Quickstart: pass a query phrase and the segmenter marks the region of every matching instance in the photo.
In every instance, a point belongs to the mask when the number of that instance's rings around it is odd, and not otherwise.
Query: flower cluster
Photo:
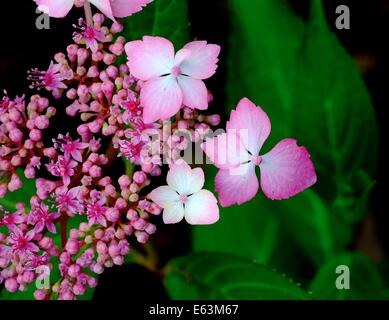
[[[47,151],[42,140],[42,131],[48,128],[50,122],[50,118],[56,114],[56,108],[49,106],[49,100],[38,95],[33,95],[27,104],[24,96],[15,98],[13,101],[5,94],[0,103],[0,198],[5,197],[7,191],[14,192],[22,187],[22,181],[17,170],[24,167],[24,173],[27,178],[35,178],[37,168],[38,170],[41,164],[41,159]]]
[[[20,174],[35,181],[36,191],[25,203],[16,203],[13,208],[0,207],[0,281],[9,292],[23,291],[35,281],[36,288],[34,295],[36,299],[74,299],[97,285],[97,276],[107,268],[124,263],[133,243],[145,244],[156,231],[155,220],[162,213],[164,223],[177,223],[184,219],[191,224],[212,224],[219,220],[218,201],[213,193],[203,189],[205,178],[202,168],[193,169],[188,165],[193,155],[182,160],[182,153],[189,150],[195,145],[199,145],[220,170],[216,178],[216,187],[222,207],[251,200],[258,191],[258,180],[255,175],[255,165],[261,166],[261,188],[270,199],[286,199],[313,185],[317,179],[308,153],[291,139],[284,140],[265,156],[258,156],[259,151],[270,132],[270,122],[265,112],[247,99],[243,99],[227,124],[227,133],[210,138],[211,128],[220,124],[220,116],[201,114],[213,99],[204,82],[216,72],[220,47],[203,41],[193,41],[176,53],[172,43],[165,38],[144,36],[142,40],[127,42],[120,34],[124,27],[113,18],[127,16],[142,9],[151,0],[111,1],[89,1],[113,20],[108,27],[103,14],[88,15],[88,1],[61,0],[57,1],[35,0],[39,5],[45,6],[51,16],[64,17],[73,5],[86,7],[87,20],[80,19],[73,35],[73,43],[68,46],[65,53],[57,53],[46,71],[30,70],[28,77],[33,89],[44,90],[51,95],[57,109],[51,107],[48,99],[34,94],[27,104],[24,97],[11,100],[6,93],[0,104],[0,197],[5,197],[8,191],[13,192],[24,187]],[[49,128],[52,136],[51,117],[55,116],[61,102],[66,100],[65,112],[76,126],[61,132],[55,132],[53,140],[43,138],[42,131]],[[163,164],[168,164],[167,185],[158,187],[150,192],[153,177],[161,176]],[[122,159],[126,168],[125,174],[116,177],[111,172],[112,165]],[[126,55],[128,61],[120,63]]]

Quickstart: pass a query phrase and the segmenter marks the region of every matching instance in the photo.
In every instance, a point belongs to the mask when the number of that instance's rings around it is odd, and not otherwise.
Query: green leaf
[[[193,226],[193,249],[196,251],[211,251],[229,253],[254,260],[259,263],[264,264],[288,273],[294,274],[299,264],[303,259],[295,259],[300,254],[297,252],[296,243],[286,233],[278,216],[274,213],[273,202],[260,198],[246,203],[240,206],[233,206],[226,208],[220,208],[220,220],[216,224],[204,226]],[[217,171],[214,167],[207,170],[207,176],[205,188],[210,190],[214,189],[214,177]]]
[[[352,229],[350,225],[339,219],[334,210],[325,203],[313,189],[310,189],[288,200],[273,203],[273,210],[278,212],[278,216],[286,230],[290,233],[306,255],[310,257],[317,266],[321,265],[323,261],[326,261],[345,249],[352,238]],[[264,199],[263,201],[269,202],[271,200]]]
[[[230,0],[233,17],[233,26],[230,44],[227,93],[230,102],[229,109],[234,108],[240,99],[246,96],[264,108],[272,122],[272,132],[262,152],[266,152],[282,139],[289,137],[297,138],[300,144],[306,146],[310,153],[318,174],[318,182],[315,187],[290,200],[275,202],[265,199],[261,193],[250,203],[221,210],[221,225],[194,229],[195,250],[209,250],[213,248],[225,252],[232,252],[265,262],[274,263],[266,257],[269,252],[277,252],[276,238],[286,231],[305,255],[318,266],[346,249],[351,240],[351,224],[361,219],[365,214],[370,192],[374,182],[378,138],[376,120],[369,95],[354,61],[327,27],[320,0],[313,0],[311,18],[307,21],[300,19],[282,0]]]
[[[285,277],[280,275],[265,267],[249,260],[231,255],[218,253],[198,253],[174,259],[169,266],[165,281],[166,287],[170,295],[174,299],[234,299],[238,300],[251,299],[306,299],[310,297],[293,282]]]
[[[144,35],[165,37],[174,43],[177,49],[181,48],[189,39],[189,25],[187,4],[187,0],[155,0],[139,13],[130,17],[125,20],[125,28],[124,35],[128,41],[141,39]]]
[[[312,0],[311,18],[307,23],[301,20],[280,0],[266,0],[253,2],[249,0],[231,0],[234,16],[234,34],[231,38],[231,51],[229,65],[229,92],[230,107],[233,108],[241,97],[247,96],[262,106],[269,115],[273,125],[271,136],[265,148],[269,149],[276,142],[288,136],[297,138],[302,145],[306,146],[312,155],[319,177],[317,188],[328,201],[337,201],[344,197],[356,201],[370,186],[356,183],[356,176],[362,171],[370,177],[375,177],[378,138],[376,121],[370,98],[365,85],[351,56],[347,53],[327,26],[320,0]],[[348,201],[350,208],[353,203]],[[342,213],[347,215],[347,209]]]
[[[384,299],[388,297],[380,275],[376,266],[364,255],[357,253],[345,253],[327,262],[318,272],[312,282],[310,288],[315,299],[334,299],[338,300],[363,299]],[[336,273],[336,268],[339,266],[346,266],[349,268],[350,282],[350,289],[337,289],[336,285],[336,281],[338,277],[343,275],[343,273]]]

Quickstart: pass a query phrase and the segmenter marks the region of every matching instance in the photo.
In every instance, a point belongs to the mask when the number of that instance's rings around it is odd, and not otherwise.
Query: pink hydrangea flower
[[[99,224],[105,227],[107,227],[107,221],[105,215],[108,209],[105,205],[106,198],[102,197],[103,198],[97,199],[98,198],[91,200],[85,204],[87,217],[88,217],[88,223],[90,226],[95,224]]]
[[[33,230],[37,233],[41,232],[46,226],[48,231],[52,233],[56,233],[56,229],[54,221],[60,217],[60,212],[50,212],[49,208],[45,203],[40,203],[32,209],[27,219],[27,223],[35,226]]]
[[[225,207],[246,202],[254,198],[258,191],[259,185],[255,170],[256,166],[260,166],[261,178],[261,188],[267,197],[274,200],[280,200],[290,198],[316,183],[316,173],[308,152],[304,147],[299,147],[295,139],[285,139],[280,142],[269,152],[263,156],[258,155],[271,130],[271,125],[267,114],[245,97],[239,103],[236,110],[232,111],[230,120],[227,124],[227,132],[207,141],[200,146],[219,170],[214,184],[219,196],[220,204]]]
[[[63,212],[69,215],[69,216],[73,216],[75,215],[82,210],[82,206],[78,199],[79,191],[80,187],[75,187],[68,190],[66,187],[62,187],[64,188],[58,188],[56,191],[55,200],[58,210],[58,212]]]
[[[77,162],[73,160],[67,159],[63,156],[59,156],[57,162],[52,161],[48,164],[46,166],[49,172],[53,175],[59,177],[61,177],[65,186],[69,185],[70,181],[70,176],[71,178],[74,174],[74,170],[77,166]]]
[[[47,71],[40,71],[37,69],[33,69],[29,71],[29,75],[28,80],[32,81],[30,88],[36,88],[38,89],[45,88],[49,91],[53,91],[59,89],[66,89],[67,87],[63,81],[65,80],[69,80],[73,77],[73,73],[69,70],[63,71],[60,64],[54,64],[52,61]]]
[[[0,204],[0,213],[4,212],[3,213],[3,215],[0,219],[0,226],[5,226],[11,229],[16,225],[21,223],[24,222],[24,218],[20,212],[16,212],[12,214],[7,211],[5,211],[3,207]]]
[[[203,110],[208,109],[208,92],[203,80],[210,78],[215,72],[217,68],[218,56],[221,48],[217,45],[209,44],[205,41],[196,41],[189,43],[182,49],[175,54],[173,44],[166,38],[145,36],[143,40],[133,41],[126,44],[125,48],[128,58],[128,65],[131,73],[135,78],[145,81],[141,88],[140,98],[141,104],[144,108],[143,118],[146,123],[154,122],[161,119],[164,120],[174,116],[180,109],[184,105],[188,107]]]
[[[183,161],[178,164],[171,165],[167,177],[167,181],[168,185],[159,187],[151,192],[150,196],[151,200],[164,209],[163,216],[164,223],[168,224],[179,223],[184,217],[189,224],[196,224],[200,225],[207,224],[212,224],[218,221],[219,217],[219,210],[215,196],[209,190],[202,190],[204,183],[204,171],[200,168],[191,169],[186,162]]]
[[[16,227],[14,227],[8,239],[8,242],[11,246],[13,252],[17,253],[24,254],[27,252],[37,252],[39,251],[39,247],[32,242],[32,240],[35,234],[36,233],[32,230],[25,233],[20,229]]]
[[[72,158],[78,162],[82,162],[82,155],[81,151],[89,147],[88,143],[79,142],[81,141],[78,139],[73,141],[69,134],[64,135],[60,134],[59,134],[57,139],[54,139],[54,147],[58,149],[64,153],[64,156],[67,161],[71,158]]]
[[[87,0],[92,4],[96,6],[99,10],[112,20],[116,17],[121,18],[130,16],[135,13],[141,11],[145,6],[154,0]],[[76,0],[34,0],[39,6],[40,10],[48,14],[49,16],[57,18],[62,18],[66,16],[75,4]]]
[[[87,48],[91,50],[95,54],[98,50],[99,46],[99,42],[103,42],[101,43],[107,42],[107,39],[101,29],[94,26],[88,26],[84,19],[79,19],[79,23],[77,27],[80,31],[73,34],[73,39],[74,39],[76,43],[81,43],[84,41]]]

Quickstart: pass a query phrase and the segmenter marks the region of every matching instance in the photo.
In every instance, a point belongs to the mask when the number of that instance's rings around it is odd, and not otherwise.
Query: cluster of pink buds
[[[24,173],[27,178],[34,178],[36,174],[36,169],[40,168],[42,158],[46,151],[42,139],[42,131],[48,128],[50,122],[50,118],[55,115],[56,111],[54,107],[49,106],[49,100],[34,94],[27,104],[24,97],[18,97],[12,100],[5,94],[0,104],[0,197],[5,197],[7,190],[14,192],[22,187],[22,181],[17,170],[19,168],[24,168]]]

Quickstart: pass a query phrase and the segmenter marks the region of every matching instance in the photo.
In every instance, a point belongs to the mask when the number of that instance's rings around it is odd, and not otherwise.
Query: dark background
[[[389,216],[384,205],[387,168],[384,152],[386,145],[384,137],[388,136],[387,113],[389,106],[389,85],[388,76],[389,38],[387,32],[389,28],[389,1],[385,0],[361,1],[323,0],[329,24],[349,53],[353,55],[359,66],[371,94],[378,120],[381,139],[378,182],[373,192],[371,204],[371,212],[359,226],[357,249],[362,251],[375,261],[381,261],[389,250]],[[71,41],[72,25],[83,12],[75,9],[64,19],[51,19],[51,30],[36,30],[35,21],[38,16],[35,12],[37,6],[30,0],[21,1],[3,1],[0,18],[1,41],[0,50],[0,90],[6,89],[11,97],[15,95],[29,94],[26,71],[34,67],[45,70],[56,52],[63,51]],[[221,45],[223,50],[217,75],[208,83],[214,95],[216,105],[223,105],[225,99],[223,90],[226,77],[225,57],[228,52],[229,17],[228,0],[189,0],[189,9],[192,37]],[[168,298],[160,282],[159,276],[139,266],[130,265],[108,270],[100,279],[100,283],[95,295],[95,299],[115,299],[121,297],[126,288],[136,287],[138,290],[125,290],[126,298],[133,294],[138,299],[155,299]],[[158,234],[155,239],[155,244],[160,255],[159,265],[163,266],[171,257],[184,254],[189,251],[190,241],[190,229],[182,225],[176,226],[160,226]],[[341,4],[349,5],[351,13],[351,30],[335,30],[335,8]],[[290,0],[292,7],[303,17],[308,17],[310,0]]]

